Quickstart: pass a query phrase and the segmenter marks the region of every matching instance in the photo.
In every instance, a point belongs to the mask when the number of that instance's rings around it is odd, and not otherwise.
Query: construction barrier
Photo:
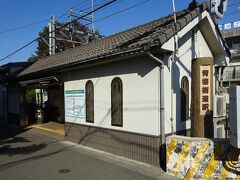
[[[219,178],[224,179],[229,178],[236,179],[240,179],[240,149],[235,148],[231,146],[227,140],[212,140],[204,138],[194,138],[179,136],[168,136],[166,145],[167,149],[166,159],[167,165],[167,173],[173,176],[184,179],[210,179]]]

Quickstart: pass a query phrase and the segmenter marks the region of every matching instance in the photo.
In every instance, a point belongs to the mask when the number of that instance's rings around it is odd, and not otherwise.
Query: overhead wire
[[[152,0],[146,0],[144,1],[143,1],[137,4],[135,4],[129,7],[116,12],[111,14],[98,19],[94,21],[95,22],[93,23],[98,22],[111,17],[113,16],[124,12],[137,7],[150,1]],[[91,24],[89,23],[85,24],[87,25]]]
[[[97,11],[117,1],[118,0],[112,0],[108,2],[99,7],[95,8],[94,10],[83,15],[69,22],[64,24],[65,25],[59,25],[61,26],[55,29],[55,30],[48,32],[51,33],[55,32],[57,31],[64,27],[66,27],[72,23],[73,23],[79,20],[80,19],[85,17],[91,14],[92,13]],[[34,39],[25,45],[14,51],[8,55],[0,59],[0,61],[2,61],[10,57],[14,54],[15,54],[23,49],[27,47],[36,41],[40,38],[44,37],[48,35],[48,33],[46,33]]]
[[[41,24],[47,22],[49,22],[49,19],[44,19],[42,20],[41,20],[31,23],[23,25],[16,27],[11,28],[1,31],[0,30],[0,34],[2,34],[15,31],[23,29],[36,25]],[[68,16],[69,11],[67,11],[67,12],[61,15],[54,17],[56,18],[60,18],[58,19],[65,17],[63,16]],[[86,0],[73,6],[72,7],[72,8],[79,7],[79,5],[84,4],[84,2],[88,2],[88,0]],[[106,1],[107,0],[104,0],[100,2]],[[88,8],[85,10],[90,9],[90,7]],[[88,3],[87,5],[89,5]]]
[[[84,5],[80,6],[71,7],[73,8],[77,8],[78,7],[78,9],[82,10],[83,12],[84,8],[86,9],[90,9],[91,7],[91,3],[91,2],[88,3]],[[99,1],[100,0],[95,0],[94,3],[94,4]],[[108,0],[102,0],[99,2],[103,2]],[[90,6],[89,8],[85,8],[85,7],[89,6]]]
[[[0,34],[2,34],[14,31],[23,29],[36,25],[41,24],[47,22],[49,22],[49,19],[45,19],[43,20],[42,20],[32,23],[20,26],[13,28],[8,29],[3,31],[0,31]],[[56,18],[61,18],[67,15],[67,13],[64,14],[59,16],[56,16]]]
[[[2,31],[0,31],[0,34],[2,34],[14,31],[27,28],[28,27],[34,26],[35,25],[44,23],[50,20],[48,19],[44,19],[46,20],[43,20],[32,23],[20,26],[12,28]]]
[[[19,30],[34,26],[40,24],[44,23],[49,22],[49,19],[43,19],[45,20],[41,20],[31,23],[20,26],[15,27],[11,28],[1,31],[0,30],[0,34],[3,34]],[[68,10],[67,12],[61,15],[54,17],[57,19],[61,19],[65,16],[68,16],[69,12]],[[98,6],[103,5],[103,2],[107,1],[105,0],[101,0],[103,1],[98,1],[100,2],[96,4],[95,7]],[[72,8],[79,7],[81,7],[78,5],[84,4],[82,3],[85,2],[88,2],[88,0],[87,0],[85,1],[84,1],[81,3],[80,3],[76,5],[72,6]],[[89,8],[81,9],[81,11],[85,11],[91,9],[91,7],[87,7]],[[84,6],[82,7],[86,7],[86,5],[90,5],[92,3],[89,3]]]
[[[111,17],[113,16],[124,12],[137,7],[150,1],[152,0],[146,0],[144,1],[143,1],[137,4],[135,4],[129,7],[116,12],[111,14],[98,19],[93,22],[98,22]],[[8,58],[9,57],[25,48],[31,44],[36,41],[40,38],[46,36],[46,34],[42,35],[42,36],[35,39],[31,41],[22,47],[18,49],[12,53],[5,57],[1,59],[0,60],[0,61],[4,61],[3,60]],[[74,19],[74,20],[63,25],[55,30],[56,31],[62,28],[67,26],[71,23],[75,22],[80,19],[92,13],[93,12],[90,12],[78,18]],[[95,11],[100,8],[102,9],[103,8],[102,6],[106,7],[107,6],[103,5],[98,8],[93,11]],[[87,23],[89,24],[85,24],[86,27],[88,25],[92,23]],[[114,2],[118,1],[116,0],[112,1]],[[60,16],[56,16],[59,17],[64,16],[62,15]],[[102,0],[101,2],[103,2]]]

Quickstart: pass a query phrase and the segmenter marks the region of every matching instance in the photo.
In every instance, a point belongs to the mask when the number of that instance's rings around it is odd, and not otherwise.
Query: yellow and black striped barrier
[[[167,173],[173,176],[184,179],[213,179],[217,178],[224,179],[240,179],[240,149],[237,149],[231,146],[227,140],[219,140],[213,141],[209,139],[203,138],[194,138],[179,136],[168,136],[167,139],[167,155],[166,159],[167,165]]]

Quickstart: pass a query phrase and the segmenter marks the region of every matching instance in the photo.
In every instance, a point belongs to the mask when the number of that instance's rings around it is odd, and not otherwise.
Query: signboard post
[[[213,114],[212,116],[213,110],[213,75],[213,59],[211,58],[197,58],[199,59],[194,59],[192,63],[192,87],[191,116],[191,136],[196,137],[212,137],[213,135]]]

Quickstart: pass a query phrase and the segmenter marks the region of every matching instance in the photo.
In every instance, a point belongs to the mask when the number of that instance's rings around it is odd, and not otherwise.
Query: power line
[[[2,31],[0,31],[0,34],[6,33],[18,30],[26,28],[32,26],[39,24],[44,23],[48,21],[49,21],[49,19],[45,19],[45,20],[38,21],[30,24],[25,24],[27,25],[20,26],[13,28]]]
[[[15,31],[23,29],[36,25],[44,23],[49,22],[49,19],[45,19],[43,20],[37,21],[32,23],[16,27],[4,30],[5,31],[0,31],[0,34],[2,34]],[[84,2],[88,2],[88,0],[84,1],[80,3],[73,6],[72,7],[72,8],[79,7],[79,5],[84,4]],[[68,12],[65,13],[59,16],[56,16],[56,18],[61,18],[68,15]],[[102,1],[103,2],[107,0],[103,0],[101,1],[97,4],[96,5],[96,6],[101,5],[103,5]],[[89,7],[84,9],[81,11],[85,11],[91,8],[92,7]],[[85,7],[91,3],[89,3],[84,6]]]
[[[45,19],[43,20],[37,21],[32,23],[16,27],[4,30],[5,31],[0,31],[0,34],[2,34],[10,32],[19,30],[23,29],[36,25],[41,24],[47,22],[49,22],[49,19]],[[78,7],[80,5],[85,3],[85,5],[87,1],[88,2],[90,0],[86,0],[73,6],[71,7],[73,8]],[[65,13],[59,16],[56,16],[56,18],[61,18],[68,15],[68,12]],[[84,10],[90,9],[90,8],[91,7],[87,8]],[[102,0],[104,1],[100,1],[103,2],[107,0]],[[89,3],[87,4],[88,6],[89,4]],[[86,6],[87,5],[83,6],[86,7]]]
[[[104,4],[105,1],[107,0],[103,0],[98,2],[98,3],[96,3],[97,1],[95,1],[95,5],[94,5],[96,8],[97,6],[101,6],[102,4]],[[85,11],[91,8],[91,7],[88,7],[84,9],[81,9],[81,11]],[[119,1],[114,4],[121,2],[121,1]],[[122,0],[123,1],[123,0]]]
[[[43,20],[37,21],[32,23],[16,27],[4,30],[5,31],[0,31],[0,34],[2,34],[15,31],[23,29],[36,25],[44,23],[49,22],[49,19],[45,19]],[[84,1],[80,3],[73,6],[71,7],[73,8],[80,7],[78,6],[85,3],[83,2],[88,2],[88,0]],[[59,16],[56,16],[56,18],[61,18],[68,15],[68,12],[65,13]],[[103,0],[101,1],[94,6],[99,6],[104,4],[103,2],[107,1],[105,0]],[[89,7],[87,8],[81,10],[84,11],[91,9],[91,7]],[[84,4],[86,5],[82,7],[85,7],[89,5],[91,4],[89,2],[88,4]]]
[[[27,47],[36,41],[36,40],[39,38],[35,39],[25,45],[13,52],[8,55],[0,60],[1,61],[2,61],[10,57],[16,53]]]
[[[112,4],[112,6],[122,2],[125,0],[119,0],[119,1]],[[100,3],[95,6],[100,6],[101,4]],[[103,3],[102,2],[102,4],[103,4]],[[105,6],[105,8],[106,8],[106,7]],[[104,9],[104,8],[103,7],[103,9]]]
[[[0,61],[2,61],[10,57],[14,54],[20,51],[30,45],[36,41],[40,38],[44,37],[48,35],[48,33],[52,33],[57,31],[64,27],[66,27],[72,23],[73,23],[79,20],[80,19],[85,17],[91,14],[92,13],[97,11],[117,1],[118,0],[112,0],[108,2],[103,5],[84,15],[79,17],[72,21],[60,26],[61,27],[57,28],[53,31],[46,33],[41,36],[36,38],[25,45],[18,49],[6,56],[0,59]]]
[[[123,9],[117,12],[111,14],[98,19],[93,22],[98,22],[111,17],[118,14],[122,13],[129,10],[139,6],[148,2],[152,0],[146,0],[142,2],[129,7],[125,9]],[[91,24],[89,23],[87,24],[85,25],[87,25]]]
[[[81,11],[82,10],[84,10],[81,8],[90,9],[90,8],[91,7],[87,8],[84,7],[91,6],[91,2],[87,1],[90,2],[82,6],[76,6],[71,8],[75,8],[79,7]],[[101,0],[103,1],[99,1],[102,2],[107,1],[105,0]],[[97,0],[93,3],[95,3],[99,0]]]
[[[88,0],[84,0],[86,1],[83,1],[79,3],[72,6],[71,7],[71,8],[75,8],[79,7],[83,4],[87,4],[85,3],[90,1]],[[88,4],[89,6],[89,3]]]
[[[73,11],[72,15],[70,12],[70,18],[71,16],[74,17],[78,17],[82,15],[83,14],[85,13],[83,12],[89,9],[92,9],[93,8],[91,4],[91,7],[89,7],[85,9],[81,9],[80,13],[79,11],[79,16],[78,14],[78,10],[76,9],[77,10],[75,14]],[[88,20],[88,18],[85,19],[85,18],[82,20],[91,21],[91,23],[83,24],[85,26],[89,26],[87,25],[91,24],[93,25],[95,21],[94,20],[91,16]],[[98,7],[104,4],[103,2],[107,1],[106,0],[102,0],[100,1],[96,4],[94,4],[94,7]],[[112,4],[112,6],[122,2],[124,2],[124,0],[120,0]],[[102,11],[104,9],[103,7]],[[104,7],[107,8],[109,7]],[[71,10],[73,10],[72,8]]]
[[[0,31],[0,34],[2,34],[18,30],[27,28],[28,27],[35,26],[33,25],[41,24],[47,22],[49,22],[49,19],[44,19],[46,20],[41,20],[36,22],[24,25],[13,28],[8,29],[3,31]],[[64,14],[56,17],[57,18],[61,18],[67,15],[67,13]]]

